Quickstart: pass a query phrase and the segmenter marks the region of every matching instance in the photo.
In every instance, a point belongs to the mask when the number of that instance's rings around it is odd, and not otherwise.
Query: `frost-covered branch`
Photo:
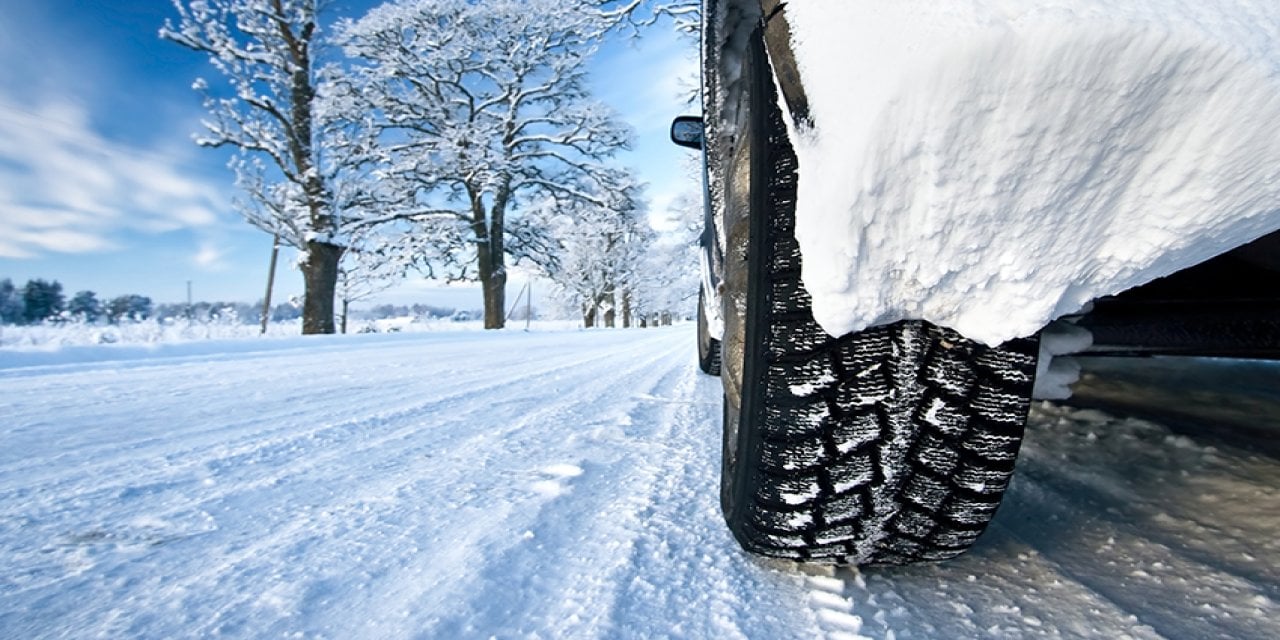
[[[210,116],[198,141],[202,146],[235,148],[241,154],[231,162],[238,184],[249,198],[238,207],[251,224],[280,236],[305,253],[301,264],[306,285],[303,333],[333,333],[333,302],[339,261],[348,242],[346,222],[359,217],[366,190],[350,173],[362,171],[359,165],[348,167],[344,164],[353,149],[360,149],[359,119],[344,122],[326,121],[319,97],[320,71],[314,56],[318,43],[318,0],[174,0],[178,21],[166,20],[159,37],[206,55],[226,84],[215,88],[202,78],[193,87],[204,96],[204,105]]]
[[[342,21],[336,29],[336,38],[353,62],[341,71],[339,106],[347,117],[376,112],[371,162],[393,195],[381,202],[382,211],[367,220],[409,225],[413,231],[405,237],[406,247],[422,256],[419,262],[450,278],[473,277],[480,279],[486,300],[486,327],[502,326],[506,259],[531,260],[554,245],[550,230],[528,214],[537,202],[553,202],[569,211],[576,202],[607,207],[608,157],[630,144],[631,133],[608,108],[591,98],[583,71],[601,36],[614,26],[594,2],[554,0],[398,0],[373,9],[363,19]],[[425,236],[450,245],[430,247],[420,240]]]
[[[701,27],[701,0],[586,0],[587,4],[592,7],[605,22],[615,28],[627,29],[634,34],[643,28],[651,26],[664,19],[670,19],[678,32],[697,37]]]

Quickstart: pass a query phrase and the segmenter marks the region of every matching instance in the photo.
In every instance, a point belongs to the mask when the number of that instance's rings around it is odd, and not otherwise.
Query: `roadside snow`
[[[301,320],[269,323],[265,335],[258,324],[247,324],[232,320],[222,321],[149,320],[112,324],[85,323],[76,321],[30,325],[0,325],[0,360],[10,353],[54,352],[70,347],[96,347],[102,344],[108,348],[202,343],[213,340],[249,340],[292,339],[300,336]],[[483,322],[478,320],[455,320],[447,318],[421,318],[404,316],[368,321],[351,321],[350,334],[484,331]],[[530,323],[533,330],[561,330],[575,328],[581,322],[574,320],[537,320]],[[524,329],[525,322],[513,322],[510,329]]]
[[[334,344],[347,349],[352,345],[411,340],[410,334],[436,334],[440,340],[455,340],[459,332],[483,332],[483,323],[479,321],[457,322],[445,319],[418,320],[406,318],[396,320],[374,332],[345,335],[300,335],[300,323],[270,323],[267,334],[261,336],[256,325],[214,325],[147,322],[108,326],[75,323],[59,325],[0,326],[0,370],[21,367],[76,365],[94,362],[120,362],[159,358],[185,358],[294,349],[321,349]],[[577,321],[533,321],[532,331],[561,331],[573,329]],[[103,334],[113,336],[104,342]]]
[[[989,344],[1032,333],[1099,296],[1112,294],[1185,268],[1280,228],[1280,4],[1272,0],[1061,0],[1049,3],[1020,0],[858,2],[814,0],[788,4],[794,47],[811,107],[812,126],[792,131],[801,170],[796,231],[804,256],[804,278],[819,323],[834,336],[907,317],[927,319]]]

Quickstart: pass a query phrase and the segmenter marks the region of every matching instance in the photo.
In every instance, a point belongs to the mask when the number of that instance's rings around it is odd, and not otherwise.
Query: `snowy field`
[[[68,347],[107,345],[167,345],[218,340],[258,341],[297,338],[301,333],[301,320],[268,323],[265,335],[258,324],[246,324],[236,321],[149,320],[109,324],[76,322],[27,325],[0,325],[0,366],[4,366],[6,356],[18,357],[14,352],[37,352],[60,351]],[[367,320],[352,320],[348,333],[401,333],[483,331],[483,320],[456,321],[446,318],[416,318],[407,316]],[[581,323],[575,320],[535,320],[529,324],[537,330],[577,328]],[[525,321],[511,321],[510,328],[525,328]],[[99,353],[111,354],[110,349]]]
[[[1048,404],[1035,407],[1018,475],[992,528],[973,552],[949,564],[892,570],[834,571],[756,560],[738,551],[718,515],[720,382],[696,373],[691,327],[658,330],[400,334],[176,346],[150,351],[79,350],[19,360],[0,355],[0,637],[615,638],[1280,638],[1280,464],[1272,457],[1182,435],[1152,423]]]

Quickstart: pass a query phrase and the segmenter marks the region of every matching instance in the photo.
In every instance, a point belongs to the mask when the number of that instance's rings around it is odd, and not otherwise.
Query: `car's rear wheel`
[[[718,376],[721,370],[720,340],[710,336],[709,325],[705,308],[706,301],[704,292],[700,289],[699,294],[697,322],[697,343],[699,364],[700,370],[707,374]]]
[[[746,110],[726,172],[726,241],[723,358],[725,392],[724,457],[721,496],[725,519],[744,549],[770,556],[854,564],[900,564],[953,557],[969,548],[991,520],[1012,474],[1033,387],[1037,342],[1023,338],[992,349],[924,321],[904,321],[834,338],[817,326],[800,276],[801,256],[794,234],[797,161],[789,143],[759,30],[751,36],[742,109]]]

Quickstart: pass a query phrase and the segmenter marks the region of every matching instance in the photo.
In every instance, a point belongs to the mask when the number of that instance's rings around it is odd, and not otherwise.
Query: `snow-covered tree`
[[[612,328],[620,314],[624,328],[631,324],[631,309],[636,291],[648,276],[645,261],[656,236],[649,225],[639,198],[639,188],[634,186],[622,190],[615,206],[608,207],[589,202],[581,202],[568,207],[552,205],[543,208],[526,218],[551,230],[556,245],[545,254],[554,258],[540,261],[539,265],[556,286],[558,298],[579,313],[586,328],[601,324]]]
[[[334,86],[333,109],[351,120],[375,111],[377,144],[370,146],[380,185],[396,185],[374,195],[380,212],[366,222],[408,225],[410,248],[427,266],[429,274],[451,279],[477,279],[483,287],[486,328],[503,327],[507,258],[553,244],[544,227],[517,222],[522,213],[534,203],[571,209],[581,202],[610,207],[606,158],[630,142],[631,132],[617,120],[611,110],[592,98],[586,86],[585,63],[609,26],[591,2],[555,0],[398,0],[375,9],[362,19],[341,23],[336,37],[354,63]]]
[[[105,311],[110,323],[116,324],[123,320],[141,321],[150,318],[154,310],[152,300],[148,297],[136,294],[125,294],[112,299],[105,306]]]
[[[195,88],[205,94],[205,105],[211,117],[205,124],[207,132],[196,141],[203,146],[236,148],[241,155],[233,161],[238,183],[249,194],[251,201],[243,210],[248,220],[303,251],[301,266],[305,284],[303,333],[332,333],[334,329],[334,296],[339,264],[345,246],[346,220],[337,203],[331,182],[337,169],[323,130],[317,91],[319,65],[316,58],[319,32],[317,0],[173,0],[179,15],[177,24],[167,20],[160,37],[205,54],[230,86],[230,94],[215,92],[203,78],[196,81]]]
[[[634,31],[651,25],[665,18],[670,18],[676,30],[682,33],[696,36],[700,31],[701,23],[701,0],[583,0],[585,4],[595,9],[604,20],[611,25],[617,25],[629,28]]]
[[[97,298],[95,292],[86,290],[77,292],[70,301],[67,306],[67,312],[77,319],[90,323],[96,322],[103,315],[103,305]]]
[[[367,299],[391,287],[404,276],[406,265],[398,256],[389,253],[384,246],[376,249],[351,249],[344,255],[339,267],[337,290],[337,297],[340,302],[340,333],[347,333],[349,315],[351,303]],[[370,242],[368,246],[379,246]]]
[[[636,283],[634,309],[637,315],[650,318],[667,316],[674,318],[689,317],[696,311],[699,271],[699,239],[703,231],[704,221],[703,198],[700,181],[692,181],[667,207],[664,226],[670,228],[657,236],[646,253],[642,269],[645,277]],[[690,164],[690,176],[696,176],[701,171],[696,165]]]
[[[24,308],[23,319],[28,323],[38,323],[56,316],[65,309],[65,298],[62,284],[57,281],[48,281],[41,279],[32,279],[27,282],[22,291],[22,300]]]
[[[0,323],[7,324],[20,324],[23,320],[24,305],[21,294],[10,278],[4,278],[0,283]]]
[[[634,292],[634,313],[640,316],[654,317],[689,318],[696,310],[698,283],[698,254],[700,250],[695,244],[678,241],[675,235],[664,235],[652,245],[645,257],[644,270],[646,277],[639,282]]]

